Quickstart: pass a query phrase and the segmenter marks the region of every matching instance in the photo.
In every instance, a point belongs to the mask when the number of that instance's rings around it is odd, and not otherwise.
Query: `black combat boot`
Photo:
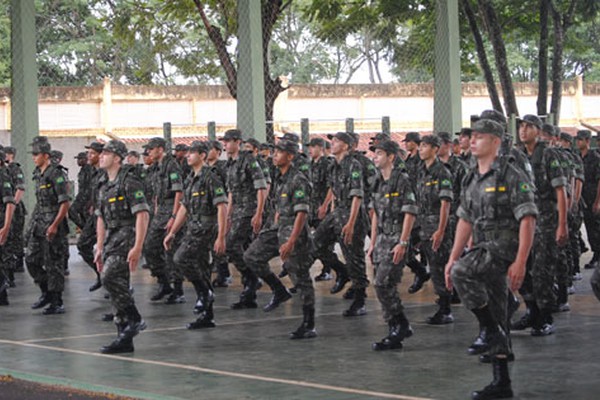
[[[99,351],[104,354],[114,354],[129,353],[134,352],[133,337],[124,337],[123,333],[126,328],[127,324],[124,320],[119,319],[116,323],[118,333],[117,337],[113,342],[108,345],[104,346]]]
[[[6,279],[2,279],[0,282],[0,306],[8,306],[9,304],[7,292],[9,285]]]
[[[347,270],[347,268],[341,261],[337,260],[338,261],[331,265],[332,269],[336,272],[336,280],[334,286],[330,290],[330,294],[335,294],[340,292],[350,280]]]
[[[93,292],[101,288],[102,287],[102,283],[100,274],[94,267],[94,269],[96,273],[96,282],[88,288],[89,292]]]
[[[540,310],[539,317],[534,320],[530,332],[531,336],[538,337],[547,336],[552,334],[555,332],[555,328],[553,324],[553,319],[552,314],[550,309],[544,309]]]
[[[255,273],[249,270],[245,270],[242,277],[245,286],[244,289],[240,295],[239,301],[231,305],[231,309],[254,309],[258,307],[256,300],[256,292],[261,285],[258,278]]]
[[[330,268],[323,267],[323,268],[320,274],[315,277],[314,280],[317,282],[324,281],[328,281],[332,279],[331,270]]]
[[[506,358],[499,358],[495,357],[492,359],[493,375],[493,381],[483,389],[472,393],[472,400],[485,400],[509,398],[513,398],[513,392],[511,386],[511,382],[508,370],[508,363]]]
[[[439,297],[438,302],[439,307],[437,312],[432,316],[427,318],[426,322],[431,325],[443,325],[453,323],[454,321],[451,311],[450,303],[451,299],[451,294],[444,295]]]
[[[366,314],[365,300],[366,296],[366,288],[356,288],[355,291],[354,299],[349,309],[345,310],[343,313],[343,317],[350,317],[361,316]]]
[[[64,314],[65,310],[62,299],[62,292],[48,292],[50,299],[50,304],[42,311],[43,315],[53,315]]]
[[[599,254],[595,252],[594,252],[593,256],[589,263],[585,264],[584,269],[592,269],[596,268],[596,267],[600,261]]]
[[[557,286],[557,303],[555,307],[553,307],[552,312],[566,312],[570,311],[570,306],[568,302],[568,287],[562,283]]]
[[[272,291],[273,295],[270,301],[263,309],[265,312],[269,312],[273,310],[278,307],[281,303],[285,302],[292,298],[291,294],[288,290],[277,277],[275,274],[272,273],[262,278],[268,284]]]
[[[295,331],[290,333],[290,339],[306,339],[313,338],[317,337],[317,333],[315,329],[315,310],[314,305],[303,305],[303,320],[300,326]]]
[[[7,283],[10,288],[15,288],[16,286],[14,274],[14,270],[12,266],[10,266],[7,272]]]
[[[120,334],[121,337],[127,339],[131,339],[139,334],[139,332],[145,330],[147,326],[145,322],[142,318],[135,304],[131,304],[125,308],[124,312],[126,316],[127,321]]]
[[[489,349],[489,345],[487,341],[487,331],[486,327],[480,325],[480,331],[477,337],[469,347],[467,351],[469,355],[478,355],[488,351]]]
[[[217,275],[216,276],[212,283],[213,287],[228,287],[231,283],[231,275],[229,269],[228,262],[219,262],[216,266]]]
[[[372,348],[375,351],[381,351],[397,349],[401,349],[403,346],[403,340],[408,337],[412,336],[413,332],[408,321],[403,313],[393,317],[388,323],[389,330],[388,331],[388,336],[384,337],[381,341],[373,343]]]
[[[162,276],[158,277],[158,284],[159,284],[157,292],[151,297],[151,301],[158,301],[162,299],[166,296],[171,294],[173,291],[173,289],[170,284],[167,277],[165,276]]]
[[[283,278],[289,275],[289,273],[283,264],[282,269],[277,276],[279,278]]]
[[[200,314],[204,312],[208,303],[214,301],[214,295],[212,291],[206,286],[202,280],[196,280],[191,282],[194,287],[197,296],[197,300],[193,310],[194,314]]]
[[[431,276],[426,269],[419,261],[413,258],[408,261],[407,266],[414,272],[415,276],[413,283],[408,289],[408,293],[412,294],[418,292],[428,280],[430,280]]]
[[[182,304],[186,302],[186,300],[183,289],[183,282],[178,280],[179,281],[175,281],[173,286],[173,290],[170,295],[169,295],[165,301],[165,304]]]
[[[214,320],[213,303],[211,300],[205,307],[206,309],[199,318],[195,321],[186,325],[186,328],[190,330],[194,330],[208,328],[212,328],[216,327]]]
[[[44,282],[39,285],[41,291],[41,295],[37,301],[31,306],[31,309],[39,309],[44,307],[50,303],[50,298],[49,296],[47,283]]]
[[[352,285],[343,295],[343,299],[348,300],[353,300],[354,298],[355,293],[355,289]]]

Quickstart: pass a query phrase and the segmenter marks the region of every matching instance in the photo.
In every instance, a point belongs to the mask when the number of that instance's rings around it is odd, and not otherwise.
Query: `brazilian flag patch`
[[[7,188],[11,188],[11,186],[10,182],[4,182],[4,187]]]
[[[553,160],[550,165],[551,168],[555,168],[560,166],[560,162],[557,160]]]
[[[529,184],[525,182],[522,182],[519,187],[521,192],[526,193],[531,191],[531,188]]]
[[[301,165],[300,170],[303,171],[307,171],[309,169],[309,165],[307,164],[303,164],[305,165]]]
[[[170,179],[173,180],[178,179],[179,176],[177,172],[172,173],[170,175]]]
[[[441,185],[444,186],[451,186],[451,181],[448,179],[444,179],[443,181],[442,179]]]
[[[64,178],[61,176],[62,177],[58,177],[56,180],[56,183],[59,184],[64,182]]]
[[[258,167],[258,163],[256,161],[252,163],[251,166],[252,168],[256,168]]]
[[[23,174],[17,174],[17,178],[22,179],[23,179],[24,175],[23,177]]]
[[[415,197],[414,193],[410,192],[408,192],[406,198],[410,201],[416,201],[416,197]]]
[[[215,190],[215,194],[218,195],[223,195],[224,193],[224,188],[220,187],[217,187]]]
[[[360,178],[360,172],[358,171],[353,171],[351,175],[351,176],[353,179],[357,179]]]
[[[296,190],[294,194],[294,197],[298,199],[301,199],[305,197],[305,192],[302,190]]]
[[[134,193],[135,200],[136,199],[140,199],[144,198],[144,194],[142,190],[139,190]]]
[[[374,164],[369,164],[368,167],[369,170],[374,170],[376,168]]]

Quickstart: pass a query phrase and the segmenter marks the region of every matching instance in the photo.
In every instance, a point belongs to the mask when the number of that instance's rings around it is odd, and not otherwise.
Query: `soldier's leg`
[[[414,281],[407,291],[411,294],[418,292],[431,277],[426,268],[427,263],[423,251],[421,254],[421,260],[417,259],[418,249],[421,243],[419,233],[420,228],[417,226],[411,231],[410,244],[409,248],[407,250],[407,260],[406,264],[414,274]]]
[[[46,268],[48,279],[48,291],[50,298],[50,304],[43,311],[44,315],[63,314],[65,311],[62,296],[64,289],[64,284],[65,280],[64,273],[64,262],[65,242],[66,232],[60,230],[56,235],[44,248],[44,264]]]
[[[101,278],[94,262],[94,246],[96,242],[96,217],[90,217],[85,223],[76,244],[78,251],[84,262],[92,269],[96,276],[96,281],[93,285],[89,287],[89,291],[95,291],[101,287]]]
[[[595,268],[596,264],[600,264],[600,216],[594,214],[589,207],[584,210],[584,219],[588,240],[590,247],[593,252],[593,257],[590,263],[586,264],[585,267],[587,269],[591,269]]]
[[[343,238],[340,237],[340,245],[345,258],[349,276],[352,281],[352,286],[354,290],[354,297],[353,302],[348,309],[344,311],[343,315],[349,317],[362,315],[366,314],[365,302],[366,294],[366,289],[369,283],[366,274],[366,270],[365,249],[364,251],[366,233],[365,226],[359,219],[356,223],[352,241],[349,245],[345,244]]]
[[[214,270],[216,270],[216,276],[212,284],[216,287],[228,287],[231,282],[231,275],[229,269],[228,261],[226,255],[217,255],[211,250],[213,265]]]
[[[37,286],[38,285],[41,291],[41,295],[37,301],[32,305],[31,309],[39,309],[50,303],[50,297],[48,294],[48,275],[44,267],[44,247],[48,246],[48,243],[45,237],[38,237],[32,233],[29,235],[26,252],[25,259],[28,271]]]
[[[597,299],[600,301],[600,265],[597,265],[595,269],[590,280],[590,283],[594,293]]]
[[[184,230],[180,230],[177,234],[173,242],[171,249],[165,252],[166,265],[169,272],[170,279],[173,283],[173,292],[165,299],[165,304],[181,304],[186,302],[183,289],[183,285],[184,275],[179,264],[174,262],[174,255],[181,243],[184,235]]]
[[[166,265],[166,259],[163,242],[166,232],[166,225],[168,221],[169,215],[157,214],[154,217],[148,231],[144,244],[144,256],[153,276],[157,279],[159,286],[157,291],[151,298],[152,301],[157,301],[170,294],[173,290],[169,282],[169,277]]]
[[[236,268],[240,272],[244,288],[240,296],[240,301],[232,305],[235,309],[239,306],[246,305],[242,308],[256,308],[256,292],[260,286],[258,277],[255,272],[248,268],[244,260],[244,252],[252,241],[253,233],[251,222],[251,217],[245,217],[233,220],[231,228],[226,239],[226,254],[229,260]]]
[[[438,250],[433,252],[432,240],[422,241],[421,249],[424,253],[428,261],[433,285],[438,298],[437,302],[439,307],[436,313],[432,316],[427,318],[427,323],[435,325],[448,324],[453,322],[453,317],[451,311],[451,299],[452,293],[448,291],[445,285],[445,277],[444,273],[445,265],[448,259],[451,245],[448,238],[444,238]]]
[[[336,281],[334,285],[329,291],[333,294],[340,292],[350,280],[347,268],[347,266],[338,259],[333,250],[335,244],[339,237],[341,228],[335,223],[335,214],[329,213],[319,225],[312,236],[311,243],[311,259],[320,259],[322,263],[330,265],[336,273]]]
[[[558,258],[558,252],[555,240],[555,230],[545,229],[538,235],[536,235],[534,246],[535,248],[534,259],[532,267],[532,275],[533,294],[539,310],[539,316],[532,321],[532,330],[531,332],[533,336],[543,336],[548,335],[554,332],[552,313],[553,306],[556,302],[556,298],[553,291],[554,278],[556,269],[556,262]]]
[[[315,281],[326,281],[331,279],[331,272],[333,268],[331,264],[333,258],[329,259],[326,258],[324,261],[320,259],[322,266],[321,272],[315,277]],[[318,218],[312,218],[309,223],[309,225],[313,231],[316,230],[321,222]],[[337,261],[340,262],[334,252],[334,245],[333,242],[330,246],[330,252]],[[337,263],[334,267],[337,267]]]
[[[14,269],[15,272],[24,272],[24,249],[25,245],[24,240],[24,228],[26,212],[25,208],[22,201],[16,209],[16,213],[15,218],[11,226],[11,230],[15,230],[16,234],[15,249],[14,254],[16,255],[16,259]]]
[[[565,246],[557,249],[558,258],[556,262],[556,274],[557,302],[553,307],[553,311],[563,312],[570,311],[570,307],[568,303],[568,289],[571,285],[572,282],[570,272],[571,269],[569,265],[570,261],[569,254],[569,246]]]
[[[0,247],[0,306],[9,306],[7,291],[10,286],[9,277],[9,265],[8,260],[11,254],[7,254],[4,247]]]
[[[128,262],[125,256],[115,255],[108,255],[104,260],[104,272],[103,285],[110,295],[111,302],[115,311],[118,336],[112,343],[99,349],[102,353],[109,354],[125,353],[134,351],[133,342],[133,338],[142,330],[146,327],[136,306],[129,289],[130,285],[130,275]]]
[[[310,274],[310,270],[311,264],[305,255],[308,251],[309,243],[306,238],[302,243],[298,243],[293,253],[286,263],[292,282],[299,292],[302,300],[303,321],[299,327],[294,331],[290,333],[290,339],[302,339],[313,338],[317,336],[317,332],[315,328],[315,293],[313,283]]]
[[[261,231],[257,238],[253,241],[244,253],[244,261],[248,268],[261,278],[268,284],[272,291],[273,295],[269,303],[263,308],[266,313],[278,307],[278,305],[290,299],[291,295],[287,289],[276,275],[270,271],[269,260],[279,255],[279,245],[277,228],[271,228]],[[248,296],[246,296],[246,301],[248,301]],[[235,307],[239,309],[245,307]]]

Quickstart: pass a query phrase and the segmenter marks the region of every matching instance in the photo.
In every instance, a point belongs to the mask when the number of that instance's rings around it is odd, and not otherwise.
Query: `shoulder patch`
[[[305,197],[305,192],[302,190],[296,190],[294,194],[294,197],[298,199],[301,199]]]
[[[553,160],[550,165],[551,168],[555,168],[560,166],[560,162],[557,160]]]
[[[22,179],[24,178],[23,174],[19,173],[18,175],[17,173],[17,178]]]
[[[4,182],[4,187],[7,188],[11,188],[11,183],[9,182]]]
[[[218,195],[223,195],[224,193],[224,188],[222,187],[217,187],[215,190],[215,194]]]
[[[408,192],[406,196],[409,201],[416,201],[416,198],[413,192]]]
[[[134,193],[135,200],[136,199],[140,199],[144,198],[144,192],[141,190],[139,190]]]
[[[171,180],[178,179],[179,175],[177,172],[174,172],[170,174],[170,178]]]
[[[526,182],[522,182],[519,186],[520,191],[524,193],[530,192],[531,190],[531,186]]]
[[[443,181],[442,179],[441,185],[444,186],[451,186],[451,181],[448,179],[444,179]]]
[[[251,165],[252,168],[257,168],[258,166],[258,164],[255,160]]]
[[[351,173],[351,177],[354,179],[356,179],[360,178],[360,172],[358,171],[354,171]]]
[[[57,184],[63,183],[65,180],[63,179],[65,178],[61,176],[57,178],[56,181]]]
[[[305,164],[301,165],[299,169],[302,171],[307,171],[309,169],[309,165],[308,164]]]
[[[368,170],[374,170],[376,168],[374,164],[369,164],[368,166]]]

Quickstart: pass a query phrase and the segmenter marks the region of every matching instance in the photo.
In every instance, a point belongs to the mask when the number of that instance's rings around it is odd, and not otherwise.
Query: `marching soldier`
[[[0,202],[0,258],[3,260],[0,263],[0,306],[9,306],[7,290],[10,286],[10,282],[9,275],[12,265],[5,262],[7,253],[6,244],[10,234],[12,221],[15,210],[15,203],[13,186],[11,177],[5,163],[5,156],[4,149],[0,149],[0,193],[1,197]]]
[[[15,209],[12,220],[10,233],[5,247],[9,264],[8,269],[12,288],[14,285],[14,272],[23,272],[24,254],[24,242],[23,233],[25,221],[25,217],[27,213],[22,199],[25,192],[25,179],[20,165],[15,159],[17,150],[13,147],[4,147],[6,158],[7,167],[15,192],[14,196],[15,202]]]

